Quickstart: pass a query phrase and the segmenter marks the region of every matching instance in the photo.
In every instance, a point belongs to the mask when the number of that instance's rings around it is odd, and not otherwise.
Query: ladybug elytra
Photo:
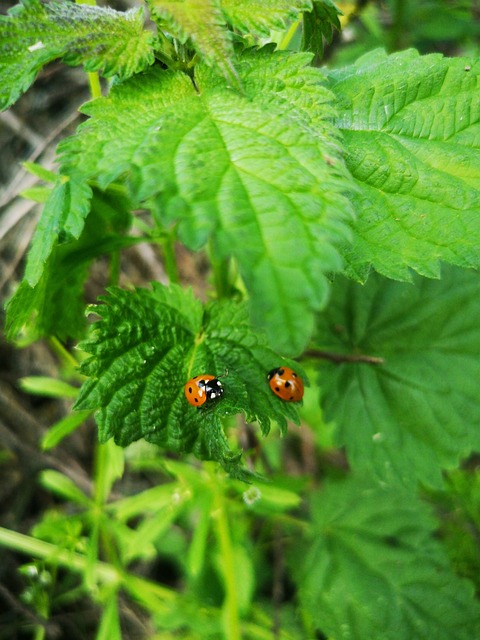
[[[187,401],[193,406],[200,407],[206,403],[220,398],[224,392],[223,386],[216,376],[208,374],[202,374],[194,377],[185,384],[184,391]]]
[[[302,400],[304,393],[304,385],[300,376],[289,367],[278,367],[271,370],[267,375],[270,387],[274,394],[283,400],[289,402],[298,402]]]

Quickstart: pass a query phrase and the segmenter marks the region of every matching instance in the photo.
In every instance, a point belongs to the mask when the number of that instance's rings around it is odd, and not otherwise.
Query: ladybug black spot
[[[291,385],[291,383],[287,380],[285,383],[285,388],[289,388]]]

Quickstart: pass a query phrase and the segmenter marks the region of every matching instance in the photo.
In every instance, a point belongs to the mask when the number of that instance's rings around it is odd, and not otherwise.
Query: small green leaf
[[[233,56],[233,46],[219,4],[216,0],[147,0],[153,16],[161,19],[159,25],[163,28],[162,22],[166,22],[166,30],[184,43],[189,39],[208,64],[217,66],[232,86],[239,87],[238,77],[232,62]]]
[[[140,438],[176,452],[194,452],[197,457],[219,461],[230,474],[240,474],[240,453],[231,453],[219,417],[243,412],[247,419],[258,421],[264,433],[268,432],[272,419],[284,430],[287,418],[298,422],[296,407],[277,398],[270,390],[265,374],[279,363],[279,358],[250,330],[245,307],[232,302],[211,304],[204,309],[190,292],[175,286],[166,288],[154,283],[152,291],[142,290],[131,292],[113,288],[96,310],[101,318],[95,325],[90,338],[79,346],[93,355],[82,364],[81,372],[90,377],[81,389],[75,408],[95,410],[101,442],[113,436],[116,443],[125,446]],[[222,380],[225,395],[216,403],[199,408],[190,405],[184,395],[184,386],[189,379],[198,374],[222,375],[227,368],[229,373]]]
[[[23,377],[19,381],[21,389],[32,394],[48,397],[59,398],[76,398],[79,389],[61,380],[42,376]]]
[[[175,504],[182,501],[182,491],[185,492],[181,485],[169,483],[144,490],[137,494],[116,500],[108,505],[109,512],[113,513],[116,519],[124,522],[136,517],[147,514],[154,513],[164,509],[169,509]]]
[[[78,411],[70,414],[53,425],[49,429],[42,438],[41,443],[42,450],[48,450],[58,445],[61,440],[62,440],[71,433],[85,421],[91,413],[90,411]]]
[[[75,484],[70,478],[59,472],[52,470],[44,470],[41,474],[40,479],[41,485],[60,496],[66,499],[83,506],[89,505],[91,501]]]
[[[7,305],[6,331],[9,340],[21,339],[23,344],[29,344],[45,336],[56,336],[63,340],[71,337],[78,338],[84,335],[86,324],[84,316],[84,284],[88,274],[90,261],[98,256],[120,248],[130,241],[123,235],[131,223],[131,203],[126,196],[113,186],[104,192],[94,188],[90,212],[78,240],[71,238],[63,244],[55,244],[55,234],[63,236],[63,230],[53,222],[47,223],[47,214],[58,220],[62,216],[55,210],[44,211],[42,216],[45,220],[42,233],[37,229],[38,242],[35,252],[29,261],[32,277],[39,278],[34,288],[24,279]],[[44,264],[39,255],[48,253],[41,246],[42,238],[51,245],[51,251]],[[80,226],[84,219],[78,215],[75,223]],[[41,272],[39,277],[33,268],[34,263]],[[89,191],[78,188],[78,193],[85,194]],[[73,212],[69,211],[67,217],[73,217]]]
[[[304,14],[303,19],[302,42],[302,51],[311,51],[314,55],[314,64],[320,64],[323,54],[324,46],[324,42],[331,43],[334,29],[340,31],[341,27],[339,19],[341,12],[336,6],[332,0],[314,0],[312,11]]]
[[[447,59],[438,54],[423,56],[412,50],[390,56],[378,51],[366,55],[354,65],[331,73],[331,88],[337,96],[337,126],[343,131],[347,164],[359,188],[351,197],[358,216],[354,242],[346,253],[351,275],[365,280],[370,264],[379,272],[391,278],[406,280],[410,278],[409,267],[428,277],[438,277],[441,260],[464,267],[480,267],[480,138],[478,134],[480,123],[480,63],[463,58]]]
[[[21,94],[29,88],[41,68],[50,61],[59,58],[71,66],[84,64],[86,71],[99,71],[107,77],[117,75],[124,78],[140,71],[153,63],[153,33],[143,30],[143,10],[133,10],[123,13],[110,9],[76,4],[71,2],[51,2],[43,3],[38,0],[24,0],[12,8],[7,16],[0,16],[0,109],[5,109],[16,101]]]
[[[375,356],[385,360],[381,365],[363,362],[325,363],[321,371],[322,394],[327,418],[336,422],[338,444],[346,447],[350,463],[356,468],[368,469],[382,479],[412,485],[419,483],[441,487],[441,470],[453,467],[473,449],[480,450],[480,404],[478,400],[478,382],[480,378],[480,278],[477,272],[444,267],[441,280],[431,280],[415,276],[412,284],[394,282],[372,274],[364,286],[339,279],[335,283],[329,308],[319,321],[316,338],[323,349],[338,354]]]
[[[41,217],[36,229],[28,255],[25,273],[25,280],[32,288],[39,282],[46,262],[62,235],[67,234],[78,239],[83,229],[84,221],[90,209],[89,202],[91,195],[91,190],[88,185],[71,180],[65,181],[61,180],[53,189],[45,204]]]
[[[256,36],[268,36],[272,29],[284,30],[288,21],[298,19],[300,12],[312,10],[312,0],[241,0],[221,0],[221,6],[228,22],[236,30]]]
[[[299,551],[293,555],[292,569],[297,580],[304,610],[312,619],[317,629],[327,636],[341,640],[363,640],[367,638],[405,640],[470,640],[480,635],[480,607],[474,599],[473,585],[453,574],[443,550],[434,535],[436,525],[425,507],[408,493],[353,476],[345,481],[330,482],[312,501],[312,526],[306,538],[297,544]]]
[[[26,161],[21,164],[30,174],[36,177],[45,182],[55,184],[58,180],[58,176],[57,174],[34,162]]]

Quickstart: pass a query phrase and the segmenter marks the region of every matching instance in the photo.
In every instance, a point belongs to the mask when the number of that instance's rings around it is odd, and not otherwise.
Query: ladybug
[[[221,383],[216,376],[208,374],[202,374],[194,377],[185,384],[184,391],[187,401],[193,406],[200,407],[206,403],[222,397],[224,389]]]
[[[271,370],[267,376],[270,387],[274,394],[283,400],[289,402],[298,402],[302,400],[304,393],[304,385],[300,376],[289,367],[278,367]]]

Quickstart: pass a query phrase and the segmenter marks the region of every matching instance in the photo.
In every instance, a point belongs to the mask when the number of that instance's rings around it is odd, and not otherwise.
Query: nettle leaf
[[[94,189],[86,223],[79,238],[64,238],[64,243],[56,244],[50,234],[54,229],[57,213],[53,209],[51,222],[46,218],[47,206],[44,211],[35,236],[34,247],[28,257],[27,268],[34,278],[35,285],[31,285],[27,278],[23,280],[7,305],[6,327],[8,339],[14,340],[20,337],[23,345],[31,343],[46,336],[56,336],[63,340],[82,337],[86,331],[84,289],[91,262],[95,258],[120,248],[131,240],[123,235],[131,223],[131,203],[124,193],[112,188],[104,192]],[[62,185],[60,201],[63,202],[65,185]],[[50,194],[51,201],[56,200],[55,189]],[[42,250],[49,255],[42,261],[41,256]],[[83,223],[83,218],[74,218],[75,222]],[[60,230],[57,223],[56,234]]]
[[[340,32],[341,26],[338,16],[342,13],[336,6],[332,0],[314,0],[312,11],[304,14],[303,19],[302,42],[302,50],[314,52],[314,64],[320,64],[323,55],[324,47],[324,42],[331,43],[334,29]]]
[[[308,11],[312,9],[312,0],[244,0],[240,2],[236,0],[220,0],[221,6],[227,20],[232,27],[240,32],[258,36],[269,35],[272,29],[284,30],[288,20],[297,20],[301,11]]]
[[[413,50],[388,56],[378,51],[361,58],[355,65],[331,73],[331,88],[337,96],[338,117],[336,121],[344,135],[347,165],[360,188],[351,198],[358,215],[354,242],[347,254],[351,272],[356,278],[365,279],[370,263],[378,271],[392,278],[409,280],[409,266],[422,275],[438,277],[441,260],[467,267],[480,265],[480,104],[480,63],[461,58],[450,59],[437,55],[420,56]]]
[[[16,101],[21,94],[31,85],[40,69],[53,59],[62,58],[65,63],[73,66],[83,64],[87,71],[98,71],[108,78],[114,75],[125,78],[140,71],[153,63],[153,34],[143,29],[144,16],[142,10],[132,10],[122,13],[111,9],[76,4],[71,2],[49,2],[43,3],[38,0],[23,0],[20,4],[12,8],[7,16],[0,16],[0,109],[5,109]]]
[[[195,79],[199,94],[185,75],[156,69],[113,88],[110,97],[92,102],[83,109],[91,117],[77,135],[62,143],[63,171],[78,178],[98,180],[103,187],[121,175],[126,174],[134,200],[152,209],[160,227],[177,223],[179,237],[189,248],[200,249],[210,237],[218,257],[234,256],[251,295],[253,318],[267,330],[273,345],[286,354],[300,353],[312,331],[312,311],[323,306],[329,289],[325,273],[340,270],[341,260],[335,246],[345,243],[349,233],[347,223],[351,215],[350,205],[343,193],[349,186],[339,155],[337,137],[327,122],[332,113],[322,81],[323,74],[307,67],[309,55],[264,52],[256,59],[250,53],[237,66],[246,94],[231,91],[205,66],[196,67]]]
[[[368,469],[382,479],[414,485],[420,482],[432,486],[441,486],[441,469],[453,467],[472,450],[480,450],[480,404],[478,398],[480,335],[480,278],[477,272],[445,267],[440,281],[414,277],[414,284],[391,282],[377,275],[370,276],[365,286],[341,279],[335,283],[329,308],[319,321],[317,339],[327,351],[343,354],[362,354],[384,358],[384,364],[374,365],[362,362],[323,365],[321,377],[326,416],[337,424],[337,443],[346,447],[353,468]]]
[[[268,433],[272,419],[285,431],[288,419],[298,423],[297,408],[290,403],[283,402],[272,393],[267,382],[267,372],[279,364],[279,357],[252,332],[245,306],[232,302],[210,304],[203,308],[190,291],[177,286],[164,287],[153,283],[153,290],[126,291],[116,288],[101,300],[105,303],[95,309],[101,318],[95,325],[91,337],[79,346],[92,355],[82,366],[82,373],[90,377],[82,388],[75,408],[95,410],[101,442],[113,436],[116,443],[125,446],[141,438],[175,452],[194,452],[199,458],[217,460],[233,475],[243,474],[239,455],[230,450],[219,418],[242,412],[248,420],[258,422],[264,434]],[[189,379],[200,374],[223,375],[224,396],[216,402],[198,408],[189,404],[184,395],[184,386]]]
[[[79,238],[83,229],[85,219],[90,209],[91,188],[83,182],[61,178],[53,188],[46,202],[36,229],[28,255],[25,273],[25,279],[30,287],[34,287],[41,278],[46,261],[57,244],[72,238]]]
[[[160,19],[159,27],[173,34],[179,41],[185,43],[188,39],[207,63],[217,65],[227,80],[234,86],[238,86],[238,78],[233,63],[233,45],[218,0],[147,0],[154,18]]]
[[[312,525],[306,540],[297,545],[301,553],[296,553],[291,566],[299,584],[300,599],[305,611],[313,619],[315,626],[327,636],[341,640],[364,640],[370,638],[404,640],[453,640],[469,640],[480,635],[480,607],[474,599],[473,585],[453,574],[443,549],[434,536],[436,524],[424,505],[412,498],[410,493],[353,476],[344,481],[330,482],[325,489],[315,495],[312,502]]]

